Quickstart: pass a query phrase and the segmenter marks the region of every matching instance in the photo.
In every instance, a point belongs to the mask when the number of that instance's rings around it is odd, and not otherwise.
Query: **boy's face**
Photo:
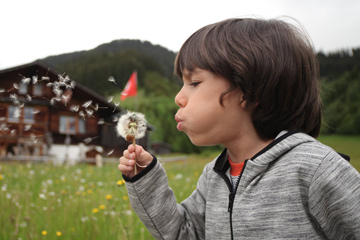
[[[220,95],[230,87],[230,83],[226,79],[217,76],[208,71],[200,69],[196,69],[190,73],[185,70],[183,76],[183,86],[175,98],[175,103],[180,107],[175,117],[176,121],[178,122],[177,129],[186,133],[194,145],[205,146],[222,144],[226,146],[241,136],[244,131],[244,123],[249,121],[242,121],[250,118],[250,114],[244,110],[244,104],[241,104],[242,94],[237,90],[232,91],[224,96],[223,101],[223,106],[219,103]]]

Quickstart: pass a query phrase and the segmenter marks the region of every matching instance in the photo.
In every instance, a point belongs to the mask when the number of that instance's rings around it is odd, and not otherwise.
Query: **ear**
[[[244,94],[241,93],[239,97],[241,107],[245,109],[246,107],[247,102],[245,97]]]

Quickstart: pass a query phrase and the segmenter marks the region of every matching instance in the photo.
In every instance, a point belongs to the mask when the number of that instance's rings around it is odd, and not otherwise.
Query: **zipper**
[[[223,180],[224,180],[228,187],[229,191],[229,199],[228,210],[230,219],[230,223],[231,239],[233,240],[233,234],[232,217],[232,213],[234,201],[237,189],[241,178],[245,168],[248,160],[245,160],[243,168],[239,175],[237,180],[235,186],[233,187],[225,173],[217,170],[215,170]]]

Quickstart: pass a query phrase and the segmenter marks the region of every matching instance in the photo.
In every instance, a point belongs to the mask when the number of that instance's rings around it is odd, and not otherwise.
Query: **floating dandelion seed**
[[[70,107],[70,111],[74,112],[78,112],[79,110],[79,105],[73,105],[71,106]]]
[[[114,82],[112,83],[116,84],[116,81],[114,77],[112,76],[111,75],[108,79],[109,82]]]
[[[79,114],[79,116],[83,118],[85,121],[85,115],[83,111],[80,111]]]
[[[32,76],[32,83],[35,84],[38,82],[38,76]]]
[[[21,81],[23,84],[29,84],[31,82],[31,78],[27,78],[23,77]]]
[[[104,124],[105,123],[103,118],[99,119],[99,120],[97,124],[100,125]]]
[[[27,101],[30,101],[28,102],[32,101],[32,97],[31,96],[27,94],[26,97]]]
[[[15,118],[19,118],[20,116],[20,108],[18,107],[16,107],[13,115]]]
[[[94,111],[91,109],[85,109],[86,115],[89,117],[95,117],[93,115]]]
[[[43,81],[49,81],[51,79],[47,76],[42,76],[41,79]]]
[[[55,104],[55,100],[56,101],[60,102],[61,100],[61,98],[59,97],[53,97],[50,101],[51,105],[54,105]]]
[[[110,96],[107,101],[108,103],[112,102],[113,98],[113,96]]]
[[[95,110],[93,111],[98,111],[99,107],[98,103],[96,103],[95,106],[91,105],[91,107]]]
[[[88,100],[90,101],[86,101],[82,106],[85,108],[87,108],[91,105],[92,101],[93,100]]]
[[[135,140],[144,137],[147,128],[146,121],[144,114],[135,112],[128,111],[127,113],[122,115],[119,119],[116,129],[119,135],[125,139],[129,142],[132,142],[134,146],[134,150],[136,148],[136,144]],[[137,169],[136,164],[140,167],[146,167],[144,166],[138,165],[135,158],[135,161],[136,165],[134,166],[135,174],[137,174]]]
[[[114,151],[114,149],[110,150],[107,154],[107,156],[110,156]]]
[[[115,108],[114,106],[113,112],[115,112],[115,111],[117,107],[117,106],[121,103],[117,102],[118,103],[114,102]]]
[[[70,85],[67,86],[67,88],[70,88],[74,89],[76,85],[75,81],[71,81]]]
[[[67,106],[67,103],[70,97],[70,95],[62,95],[61,97],[64,101],[64,105]]]
[[[17,96],[14,92],[14,94],[10,94],[9,96],[12,101],[13,101],[17,100]]]
[[[82,141],[86,144],[89,144],[92,140],[97,138],[100,136],[97,136],[92,138],[90,137],[86,138]]]
[[[13,88],[18,89],[19,89],[19,85],[16,83],[14,83],[13,86]]]
[[[5,89],[1,88],[0,91],[0,93],[4,93],[5,91]]]

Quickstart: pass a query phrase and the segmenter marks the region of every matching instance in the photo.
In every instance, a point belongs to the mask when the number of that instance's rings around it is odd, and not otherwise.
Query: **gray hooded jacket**
[[[159,162],[154,158],[153,162],[139,174],[132,178],[124,177],[132,207],[148,229],[156,239],[205,239],[209,240],[232,239],[360,239],[360,173],[333,150],[304,133],[282,132],[275,140],[251,159],[246,161],[244,168],[233,188],[226,173],[229,167],[228,159],[226,150],[213,161],[206,165],[198,181],[196,190],[185,200],[181,204],[177,204],[173,191],[168,185],[166,173]]]

